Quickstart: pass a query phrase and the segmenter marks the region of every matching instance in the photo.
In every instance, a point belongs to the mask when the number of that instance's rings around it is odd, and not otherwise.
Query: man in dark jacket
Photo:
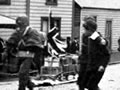
[[[71,44],[71,53],[73,54],[77,54],[79,50],[79,46],[78,39],[77,37],[74,37],[74,39],[72,43]]]
[[[69,37],[68,36],[66,40],[67,42],[67,46],[66,51],[67,53],[71,53],[71,38]]]
[[[85,87],[84,80],[86,72],[88,60],[88,39],[90,35],[87,31],[82,35],[82,41],[81,52],[81,56],[80,54],[78,61],[79,59],[80,66],[79,75],[77,83],[79,87],[79,90],[84,90]]]
[[[120,53],[120,38],[119,36],[118,43],[118,49],[117,49]]]
[[[109,61],[110,56],[108,51],[107,48],[107,44],[108,44],[107,40],[104,39],[101,35],[101,34],[96,31],[97,27],[97,26],[96,22],[92,19],[88,18],[90,19],[87,19],[83,25],[83,26],[85,29],[85,33],[83,35],[82,42],[83,40],[82,47],[82,53],[79,58],[80,60],[80,69],[78,81],[77,83],[78,83],[80,90],[85,90],[83,89],[88,88],[88,90],[99,90],[98,85],[98,84],[100,81],[104,73],[106,67]]]
[[[0,62],[2,62],[2,54],[4,50],[5,44],[3,39],[1,37],[0,39]]]
[[[29,77],[29,73],[30,67],[33,61],[35,63],[37,68],[39,71],[40,73],[40,67],[42,62],[43,64],[43,57],[42,59],[43,52],[42,52],[43,47],[43,43],[42,39],[43,40],[41,36],[36,30],[32,29],[29,25],[29,21],[27,16],[19,16],[21,17],[17,17],[16,22],[16,23],[18,27],[16,30],[11,36],[8,40],[7,43],[7,51],[10,51],[11,48],[13,48],[17,49],[18,52],[22,51],[28,55],[30,56],[26,57],[21,57],[19,52],[19,54],[17,54],[19,58],[18,59],[20,60],[21,64],[19,72],[19,89],[17,90],[25,90],[26,87],[30,88],[29,89],[29,90],[33,90],[33,88],[34,84],[31,81]]]

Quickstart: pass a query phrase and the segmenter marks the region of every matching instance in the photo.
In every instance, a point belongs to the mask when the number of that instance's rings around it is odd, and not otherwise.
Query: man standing
[[[67,46],[66,51],[67,53],[71,53],[71,38],[69,37],[66,38]]]
[[[93,20],[95,19],[90,18],[88,19],[86,19],[84,24],[83,25],[84,29],[85,27],[85,33],[83,34],[82,43],[83,41],[82,46],[82,50],[81,54],[82,53],[79,58],[80,62],[80,70],[79,75],[78,82],[77,82],[80,89],[81,90],[85,90],[83,89],[88,88],[88,90],[99,90],[98,84],[100,81],[104,73],[106,67],[109,61],[110,57],[110,55],[107,49],[107,44],[108,44],[107,40],[104,39],[99,32],[96,31],[97,27],[97,25],[95,21]]]
[[[0,64],[2,61],[2,54],[5,48],[4,49],[5,45],[4,41],[0,36]]]
[[[36,30],[32,29],[29,25],[29,21],[27,16],[19,16],[21,17],[17,17],[16,21],[17,27],[16,31],[14,32],[8,40],[7,43],[7,49],[8,47],[7,51],[11,49],[12,48],[13,48],[17,49],[18,53],[20,51],[26,52],[24,53],[31,54],[30,57],[22,57],[18,58],[21,64],[20,66],[19,75],[19,86],[18,90],[25,90],[26,87],[30,88],[29,89],[29,90],[33,90],[34,83],[32,83],[29,77],[29,72],[32,62],[34,62],[35,63],[37,68],[39,71],[40,73],[40,67],[42,62],[43,64],[43,60],[42,55],[44,54],[41,54],[43,47],[43,42],[40,35]]]
[[[79,46],[78,39],[77,37],[74,37],[74,39],[72,43],[71,44],[71,53],[73,54],[77,54],[79,50]]]

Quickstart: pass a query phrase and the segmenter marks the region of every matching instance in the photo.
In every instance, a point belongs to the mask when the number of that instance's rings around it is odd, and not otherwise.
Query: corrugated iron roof
[[[79,4],[81,7],[85,7],[98,8],[112,9],[120,9],[120,0],[75,0],[75,2]]]
[[[0,15],[0,24],[15,24],[15,20],[10,18],[6,16]]]

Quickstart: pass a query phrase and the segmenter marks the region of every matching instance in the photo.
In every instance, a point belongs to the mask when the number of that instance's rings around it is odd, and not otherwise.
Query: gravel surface
[[[104,75],[100,83],[99,84],[99,85],[101,89],[102,90],[120,90],[120,64],[113,64],[115,65],[110,65],[108,66]]]
[[[100,83],[99,84],[99,88],[100,86],[101,90],[120,90],[120,84],[119,86],[120,82],[120,64],[112,64],[114,65],[109,65],[106,69],[106,71]],[[77,87],[76,83],[71,83],[67,84],[64,84],[51,87],[42,87],[36,88],[33,90],[78,90],[78,85]],[[18,80],[14,80],[12,81],[4,81],[0,82],[0,90],[17,90],[18,86]],[[26,90],[28,90],[27,88]]]

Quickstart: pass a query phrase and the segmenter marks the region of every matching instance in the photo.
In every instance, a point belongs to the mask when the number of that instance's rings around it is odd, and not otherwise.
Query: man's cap
[[[97,23],[93,20],[91,19],[87,19],[83,25],[84,28],[88,30],[95,31],[96,31],[97,27]]]
[[[16,20],[16,24],[19,25],[24,26],[28,26],[29,24],[29,20],[27,16],[18,16]]]
[[[85,16],[84,19],[84,21],[91,20],[96,21],[95,18],[96,17],[90,16]]]

